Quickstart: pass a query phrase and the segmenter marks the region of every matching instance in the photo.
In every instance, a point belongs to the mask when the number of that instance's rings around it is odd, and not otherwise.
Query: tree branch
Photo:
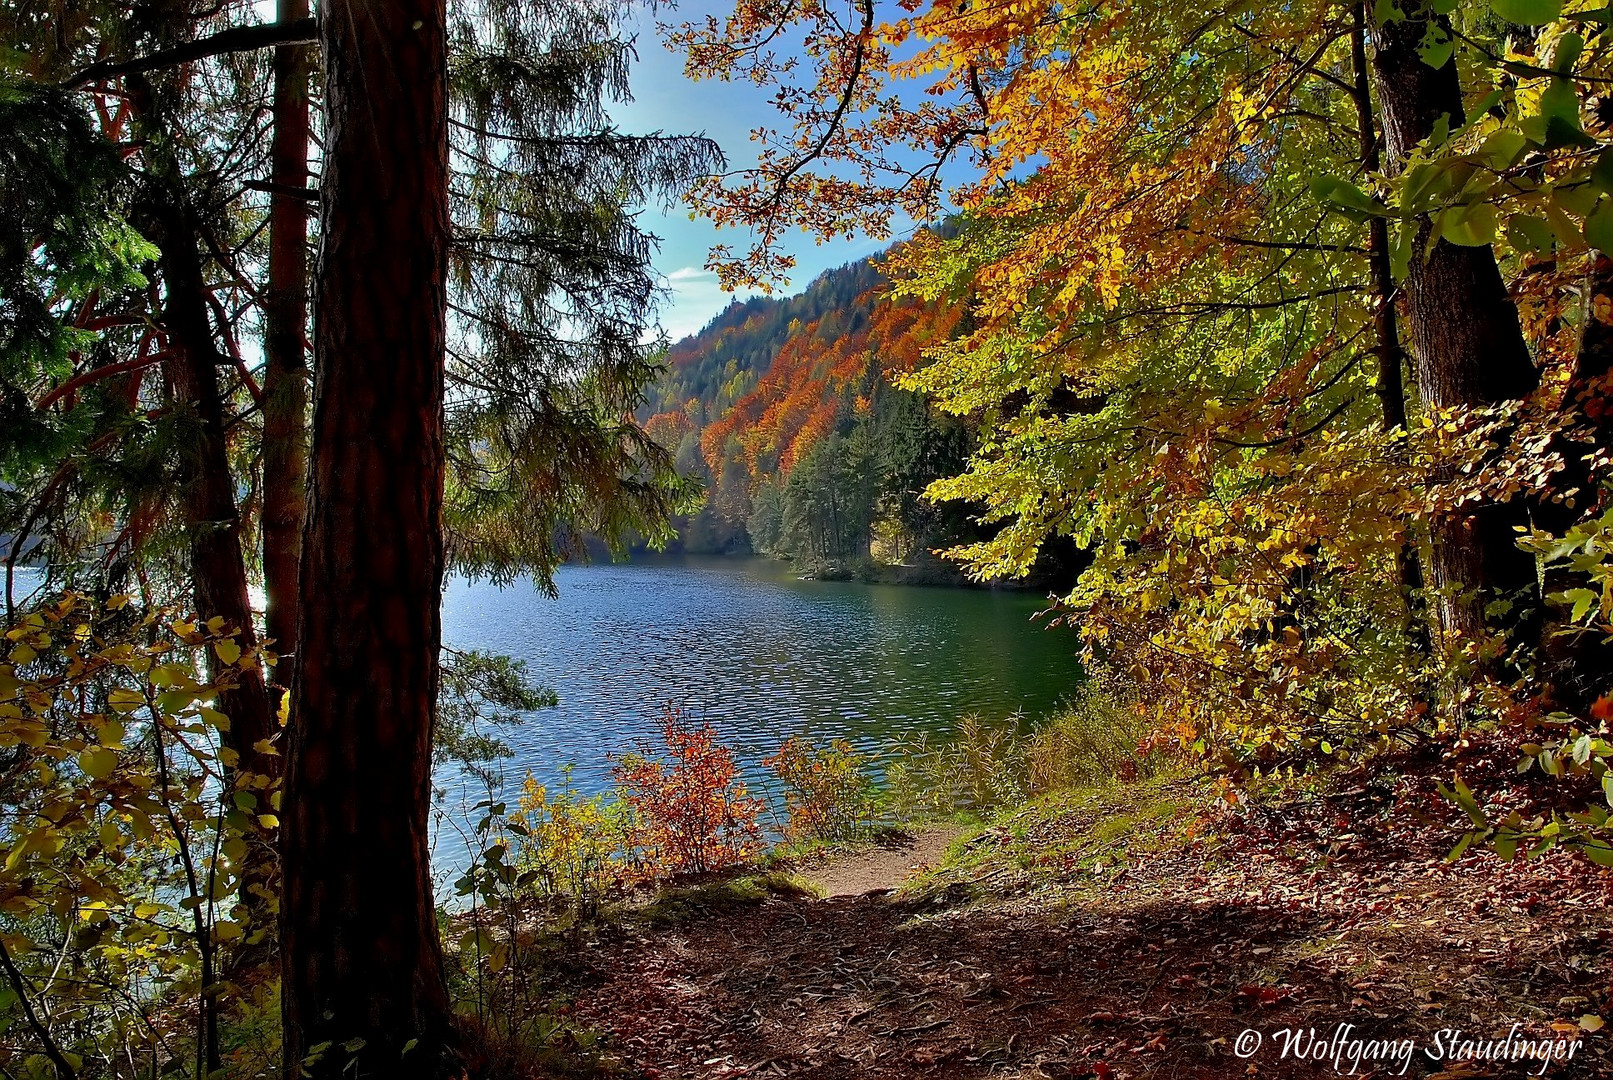
[[[140,370],[165,360],[172,354],[168,349],[148,355],[91,369],[71,378],[46,394],[35,404],[36,410],[43,411],[60,399],[86,385],[107,378]]]
[[[317,188],[305,186],[295,186],[255,180],[248,180],[243,183],[243,187],[247,189],[317,203],[319,199],[319,192]]]
[[[48,1030],[35,1014],[28,995],[28,988],[4,944],[0,940],[0,962],[4,966],[25,1018],[29,1026],[40,1040],[46,1056],[54,1067],[60,1080],[76,1080],[76,1072],[68,1061]]]
[[[61,89],[77,89],[105,79],[166,68],[222,54],[250,51],[286,44],[314,43],[318,37],[317,21],[313,17],[284,23],[279,22],[232,28],[139,58],[115,63],[100,62],[83,69],[61,85]]]

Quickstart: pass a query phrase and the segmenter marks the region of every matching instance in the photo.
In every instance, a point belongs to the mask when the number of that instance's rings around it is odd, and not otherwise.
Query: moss
[[[817,899],[818,893],[812,885],[795,874],[779,871],[764,871],[738,874],[660,890],[649,902],[636,907],[618,911],[622,922],[637,922],[652,927],[666,927],[778,898],[790,900]]]

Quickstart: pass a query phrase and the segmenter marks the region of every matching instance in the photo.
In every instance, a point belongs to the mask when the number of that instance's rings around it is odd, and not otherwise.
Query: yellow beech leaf
[[[87,775],[96,780],[102,780],[112,773],[117,764],[117,756],[115,752],[105,747],[95,746],[81,752],[78,759],[81,767]]]
[[[119,687],[113,689],[108,696],[109,703],[114,710],[121,713],[129,713],[139,708],[145,704],[144,698],[138,691],[125,687]]]

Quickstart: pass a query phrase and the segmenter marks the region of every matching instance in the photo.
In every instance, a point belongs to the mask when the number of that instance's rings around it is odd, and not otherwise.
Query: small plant
[[[1051,717],[1027,736],[1018,716],[994,724],[972,715],[962,718],[953,742],[933,746],[923,734],[896,746],[894,759],[886,768],[885,798],[898,818],[948,817],[961,811],[981,811],[1006,806],[1039,792],[1089,788],[1149,776],[1160,767],[1162,751],[1140,752],[1139,747],[1148,732],[1145,718],[1103,689],[1091,683],[1080,690]]]
[[[868,831],[874,814],[875,784],[867,769],[867,759],[858,753],[846,739],[836,739],[821,747],[800,736],[792,736],[782,744],[777,752],[762,762],[784,783],[789,832],[790,838],[832,841],[857,839]]]
[[[1535,770],[1584,792],[1601,791],[1578,812],[1540,814],[1527,818],[1515,810],[1493,818],[1459,777],[1441,792],[1467,814],[1472,823],[1448,857],[1454,862],[1474,843],[1487,846],[1509,861],[1520,853],[1535,857],[1557,847],[1576,849],[1598,865],[1613,867],[1613,694],[1604,683],[1594,688],[1601,693],[1583,716],[1557,711],[1535,718],[1541,733],[1537,740],[1521,744],[1517,771],[1521,774]],[[1536,556],[1543,579],[1568,587],[1549,592],[1545,599],[1566,618],[1556,634],[1570,652],[1578,646],[1600,651],[1613,636],[1613,510],[1558,535],[1536,529],[1520,540],[1520,547]]]
[[[1158,768],[1161,750],[1139,755],[1138,745],[1148,736],[1148,724],[1139,713],[1089,682],[1077,690],[1029,740],[1026,753],[1027,784],[1034,792],[1102,786],[1118,779],[1127,781],[1150,775]]]
[[[643,746],[620,760],[614,772],[632,816],[632,847],[651,876],[681,873],[701,873],[750,862],[762,845],[757,819],[765,804],[750,795],[738,776],[738,766],[732,751],[718,743],[710,724],[693,725],[682,710],[669,708],[661,720],[663,747]]]
[[[995,724],[970,714],[962,719],[952,742],[933,746],[923,734],[895,746],[896,759],[886,768],[887,798],[899,817],[947,817],[961,811],[985,810],[1021,799],[1028,792],[1025,761],[1025,740],[1019,736],[1019,717]]]
[[[570,786],[570,767],[565,768],[566,785],[554,794],[528,774],[516,811],[504,826],[515,838],[515,863],[520,872],[533,871],[529,886],[537,892],[571,902],[580,921],[592,917],[606,897],[627,878],[633,828],[630,807],[621,800],[600,795],[582,799]]]
[[[443,648],[440,669],[441,681],[436,722],[433,731],[434,766],[439,772],[451,764],[491,789],[503,783],[497,765],[513,753],[495,732],[520,725],[525,713],[558,705],[558,697],[552,689],[535,684],[528,676],[524,662],[503,655]]]

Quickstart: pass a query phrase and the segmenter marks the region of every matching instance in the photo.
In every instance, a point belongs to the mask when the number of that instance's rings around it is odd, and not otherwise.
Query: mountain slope
[[[971,445],[967,428],[955,419],[934,415],[922,398],[893,386],[892,377],[917,367],[926,348],[953,335],[963,318],[963,306],[891,299],[876,264],[861,260],[821,275],[805,291],[788,299],[759,298],[733,304],[698,334],[680,341],[669,351],[667,372],[652,391],[642,417],[651,435],[677,454],[680,472],[703,479],[708,494],[702,510],[679,524],[681,548],[694,552],[760,552],[801,560],[814,572],[845,573],[871,562],[930,561],[929,550],[972,538],[972,528],[958,508],[936,508],[919,497],[929,482],[961,470]]]

